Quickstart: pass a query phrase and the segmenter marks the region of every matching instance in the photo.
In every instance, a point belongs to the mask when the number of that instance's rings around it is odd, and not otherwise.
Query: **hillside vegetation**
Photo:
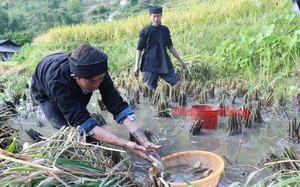
[[[196,79],[204,81],[212,80],[241,79],[248,90],[259,88],[266,89],[271,86],[279,91],[284,90],[292,95],[298,91],[298,83],[290,81],[298,75],[299,61],[299,18],[292,10],[291,2],[287,0],[275,0],[271,1],[265,0],[258,1],[242,0],[221,0],[202,2],[194,0],[179,2],[174,6],[164,5],[162,22],[170,28],[174,45],[189,67],[184,78],[192,80]],[[31,72],[38,61],[45,55],[56,52],[70,52],[82,43],[88,43],[99,48],[109,55],[110,74],[116,77],[126,76],[133,71],[134,60],[139,30],[149,24],[149,13],[145,11],[138,15],[111,22],[100,22],[93,24],[81,24],[51,28],[48,33],[36,37],[33,44],[24,47],[24,52],[15,58],[19,64],[26,65]],[[177,69],[179,63],[172,59]]]
[[[7,0],[2,0],[0,3],[0,15],[1,19],[0,24],[0,39],[9,39],[21,46],[27,43],[31,43],[32,39],[38,35],[46,33],[49,29],[54,27],[81,23],[90,24],[96,23],[100,21],[112,20],[116,20],[137,14],[142,10],[147,9],[147,6],[157,3],[162,3],[163,5],[164,0],[108,0],[53,0],[49,1],[33,0],[13,0],[15,1]]]

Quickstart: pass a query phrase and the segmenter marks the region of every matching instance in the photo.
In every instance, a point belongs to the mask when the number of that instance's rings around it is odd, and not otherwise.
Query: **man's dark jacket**
[[[51,103],[59,107],[64,116],[70,124],[70,125],[75,126],[81,125],[83,123],[91,117],[86,107],[90,100],[92,93],[83,94],[83,91],[76,82],[76,80],[71,77],[71,73],[68,59],[69,54],[61,53],[57,53],[46,57],[41,61],[39,63],[32,77],[32,88],[33,93],[35,93],[34,97],[37,101],[42,102],[45,100],[50,100]],[[103,101],[107,108],[114,116],[115,120],[120,112],[129,107],[127,103],[123,101],[123,98],[119,94],[113,85],[113,83],[108,73],[106,72],[103,82],[99,86],[100,93]]]
[[[173,47],[173,45],[172,40],[170,35],[170,31],[167,26],[161,25],[157,26],[159,27],[154,27],[154,26],[150,24],[150,25],[143,28],[140,32],[139,37],[139,41],[137,46],[137,50],[143,51],[144,50],[142,57],[140,70],[143,71],[148,71],[156,73],[168,73],[169,70],[174,68],[172,64],[169,56],[167,52],[167,47],[169,48]]]

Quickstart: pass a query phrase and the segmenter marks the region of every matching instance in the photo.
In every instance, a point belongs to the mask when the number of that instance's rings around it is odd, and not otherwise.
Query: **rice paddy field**
[[[28,87],[33,70],[43,56],[57,52],[70,52],[82,43],[89,43],[108,54],[109,70],[116,86],[139,117],[139,122],[143,129],[153,132],[153,141],[164,146],[158,153],[163,157],[176,152],[192,150],[203,150],[212,152],[222,157],[226,165],[218,186],[297,186],[299,179],[299,108],[300,104],[299,85],[299,17],[292,10],[291,1],[279,0],[268,1],[232,0],[198,1],[191,0],[183,2],[176,0],[176,6],[165,4],[162,22],[170,28],[174,45],[188,67],[186,71],[181,70],[178,62],[172,58],[176,72],[183,82],[180,91],[173,90],[161,80],[156,92],[150,92],[145,86],[141,76],[138,80],[132,74],[139,30],[150,23],[147,13],[121,20],[90,25],[83,24],[53,28],[47,33],[35,38],[34,43],[22,47],[22,52],[14,57],[15,68],[5,69],[5,73],[0,75],[0,96],[2,100],[0,114],[0,143],[1,147],[0,160],[0,185],[6,186],[151,186],[148,176],[149,163],[134,157],[122,149],[101,144],[91,144],[77,134],[76,129],[70,128],[63,129],[59,132],[53,132],[41,114],[31,106],[28,95]],[[219,114],[215,129],[205,129],[202,122],[184,113],[174,114],[175,107],[185,110],[194,106],[208,104],[227,110]],[[89,107],[93,113],[102,115],[107,122],[105,128],[128,139],[130,135],[123,131],[122,127],[115,124],[110,114],[100,108],[97,102],[92,102]],[[42,134],[44,141],[32,142],[25,130],[32,129]],[[239,115],[231,111],[250,111],[248,116]],[[32,145],[25,149],[22,144],[30,140]]]

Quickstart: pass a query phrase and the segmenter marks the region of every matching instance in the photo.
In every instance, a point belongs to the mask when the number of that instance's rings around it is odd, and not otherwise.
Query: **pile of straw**
[[[66,127],[55,133],[49,138],[43,138],[43,141],[33,144],[19,153],[10,153],[0,148],[0,186],[85,186],[135,186],[129,171],[128,158],[121,159],[120,163],[113,163],[111,156],[105,156],[107,152],[113,152],[124,156],[125,151],[109,148],[98,144],[87,143],[85,139],[78,134],[78,129],[71,127]]]

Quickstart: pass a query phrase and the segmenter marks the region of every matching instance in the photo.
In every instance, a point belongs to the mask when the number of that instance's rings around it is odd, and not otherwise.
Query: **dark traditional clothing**
[[[153,6],[149,8],[149,13],[152,14],[162,14],[162,7],[158,6]]]
[[[32,83],[31,88],[34,99],[41,103],[46,101],[57,107],[71,126],[81,126],[81,128],[87,132],[93,129],[97,123],[90,115],[86,107],[90,100],[92,93],[84,92],[71,75],[69,60],[70,54],[58,53],[46,57],[41,61],[39,63],[32,77]],[[114,118],[118,123],[122,123],[123,119],[127,116],[134,113],[133,112],[114,87],[113,83],[107,71],[103,81],[99,86],[100,94],[102,95],[102,99],[107,108],[107,110],[113,114]]]
[[[143,28],[140,32],[139,36],[139,40],[137,48],[137,50],[144,51],[142,58],[140,69],[142,71],[149,71],[155,73],[168,73],[169,70],[174,68],[172,64],[169,56],[167,52],[167,47],[169,48],[173,46],[173,45],[170,34],[170,30],[166,26],[160,25],[157,27],[150,25],[148,26]]]

